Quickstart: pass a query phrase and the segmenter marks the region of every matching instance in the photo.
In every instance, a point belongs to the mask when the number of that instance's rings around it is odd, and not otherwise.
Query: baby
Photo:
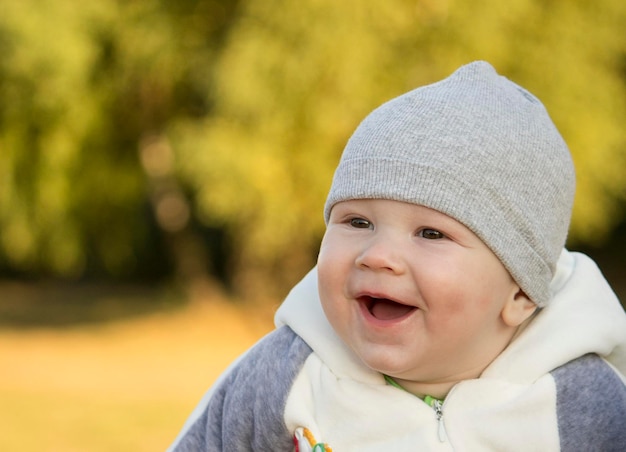
[[[256,451],[553,450],[626,450],[626,314],[595,264],[586,256],[564,250],[575,189],[574,167],[567,147],[540,101],[527,91],[500,75],[485,61],[465,65],[443,81],[411,91],[379,107],[362,122],[348,142],[333,180],[324,211],[327,227],[316,267],[294,288],[276,314],[277,329],[264,338],[226,371],[193,413],[171,450]]]

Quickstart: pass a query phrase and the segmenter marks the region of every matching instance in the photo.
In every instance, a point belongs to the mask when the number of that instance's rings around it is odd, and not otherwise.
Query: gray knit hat
[[[352,199],[390,199],[422,205],[449,215],[469,228],[493,251],[527,295],[540,307],[550,300],[549,284],[553,276],[557,260],[566,241],[575,189],[575,172],[568,148],[540,101],[527,91],[499,74],[487,62],[475,62],[460,68],[449,77],[437,83],[416,89],[386,103],[375,110],[360,124],[348,142],[336,170],[325,208],[326,222],[335,203]]]

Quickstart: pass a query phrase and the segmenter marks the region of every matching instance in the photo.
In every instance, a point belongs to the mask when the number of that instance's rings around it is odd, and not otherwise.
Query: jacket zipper
[[[438,424],[438,437],[440,442],[445,442],[447,438],[443,417],[443,404],[440,400],[435,400],[432,406],[435,412],[437,418]]]
[[[443,417],[443,401],[428,396],[423,400],[434,410],[438,424],[438,438],[441,443],[446,442],[447,438]]]
[[[446,442],[447,438],[447,434],[445,428],[443,417],[443,402],[428,395],[424,397],[423,401],[430,406],[434,410],[438,424],[438,438],[441,443]],[[405,391],[405,389],[389,376],[383,375],[387,383],[397,388]]]

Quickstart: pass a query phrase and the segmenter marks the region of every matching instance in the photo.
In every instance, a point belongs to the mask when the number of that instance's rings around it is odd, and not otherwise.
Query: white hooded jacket
[[[316,271],[312,270],[290,293],[275,315],[276,330],[266,337],[228,369],[192,414],[171,450],[247,451],[258,450],[294,450],[294,434],[299,450],[366,451],[483,451],[487,450],[556,451],[622,451],[626,449],[626,315],[617,298],[593,261],[585,255],[563,251],[551,287],[553,298],[477,379],[463,381],[454,387],[438,411],[420,399],[387,383],[382,375],[366,367],[337,336],[325,317],[318,296]]]

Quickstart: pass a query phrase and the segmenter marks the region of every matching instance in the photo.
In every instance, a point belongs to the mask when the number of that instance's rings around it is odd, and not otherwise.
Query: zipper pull
[[[446,442],[447,436],[443,419],[443,405],[442,401],[433,398],[429,396],[424,400],[434,409],[438,423],[438,438],[441,443]]]

